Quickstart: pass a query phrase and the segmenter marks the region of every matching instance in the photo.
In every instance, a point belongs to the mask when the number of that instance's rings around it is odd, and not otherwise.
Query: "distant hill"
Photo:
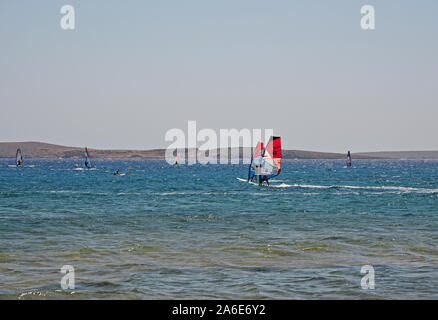
[[[17,147],[21,149],[25,158],[82,158],[84,155],[84,148],[72,147],[58,145],[38,142],[0,142],[0,158],[14,158],[16,153]],[[90,149],[89,147],[90,156],[94,158],[138,158],[163,159],[165,154],[165,149],[135,150],[112,150]],[[352,153],[352,159],[438,159],[438,151],[401,151],[397,152],[378,152]],[[345,159],[346,155],[341,153],[333,153],[297,150],[283,150],[283,159]],[[186,155],[194,155],[194,150],[186,150]],[[239,153],[241,157],[243,154],[243,148],[239,148]],[[231,154],[231,148],[228,153]]]
[[[34,142],[0,142],[0,158],[10,158],[15,156],[17,148],[21,148],[24,158],[80,158],[84,157],[84,148],[62,146],[53,144]],[[90,155],[94,158],[164,158],[164,149],[142,150],[101,150],[88,148]]]
[[[377,157],[391,159],[438,159],[438,151],[392,151],[388,152],[382,151],[384,152],[371,152],[357,153],[356,156],[364,156]]]

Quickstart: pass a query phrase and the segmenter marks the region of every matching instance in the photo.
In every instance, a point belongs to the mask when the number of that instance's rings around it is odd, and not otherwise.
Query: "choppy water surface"
[[[261,187],[238,181],[237,177],[246,178],[247,165],[171,166],[160,160],[94,160],[95,170],[80,170],[81,160],[25,160],[24,168],[9,166],[14,160],[0,160],[0,298],[81,298],[158,299],[162,298],[299,299],[389,298],[394,299],[438,298],[438,161],[354,161],[354,168],[346,168],[343,161],[284,161],[282,173],[270,187]],[[62,265],[74,265],[76,278],[76,290],[62,291],[60,287]],[[373,265],[375,270],[375,290],[361,290],[362,265]],[[112,176],[116,167],[128,175]]]

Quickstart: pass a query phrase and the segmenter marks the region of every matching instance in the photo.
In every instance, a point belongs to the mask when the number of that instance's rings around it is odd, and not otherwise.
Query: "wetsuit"
[[[259,185],[260,185],[264,184],[262,183],[266,181],[266,182],[269,187],[269,179],[265,176],[264,175],[262,179],[262,176],[259,176]]]

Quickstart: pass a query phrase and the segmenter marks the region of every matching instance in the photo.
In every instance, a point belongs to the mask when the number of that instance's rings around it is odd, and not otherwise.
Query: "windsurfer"
[[[16,156],[16,165],[17,167],[21,165],[22,165],[23,161],[23,159],[22,154],[20,149],[17,149]]]
[[[263,142],[258,142],[256,146],[255,150],[251,158],[251,162],[248,171],[248,177],[247,181],[250,182],[254,181],[260,185],[262,185],[265,181],[269,187],[270,184],[268,180],[279,175],[281,170],[281,141],[280,137],[271,137],[266,148],[263,148]]]
[[[112,174],[116,175],[120,175],[119,170],[120,169],[116,169],[116,171]]]

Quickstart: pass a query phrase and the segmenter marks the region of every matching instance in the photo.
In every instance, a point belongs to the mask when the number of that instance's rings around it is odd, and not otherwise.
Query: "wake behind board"
[[[248,183],[254,185],[259,185],[259,184],[252,181],[248,181],[247,179],[243,179],[243,178],[236,177],[237,180],[239,181]]]
[[[295,187],[299,187],[299,185],[291,185],[283,183],[277,184],[273,184],[271,183],[270,185],[264,184],[260,184],[253,181],[249,181],[246,179],[245,179],[237,177],[236,178],[238,181],[247,183],[253,185],[257,186],[261,186],[271,188],[286,188]]]

